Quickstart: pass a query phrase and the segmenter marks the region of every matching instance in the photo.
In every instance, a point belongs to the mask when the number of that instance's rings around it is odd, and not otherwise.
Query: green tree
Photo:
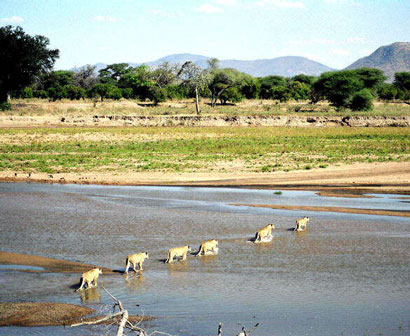
[[[213,71],[210,75],[210,79],[208,83],[208,89],[210,93],[211,99],[211,106],[214,107],[217,101],[220,97],[223,92],[229,88],[240,85],[243,78],[243,74],[235,69],[225,68],[227,69],[218,69]]]
[[[410,90],[410,72],[400,72],[395,74],[395,79],[393,83],[393,85],[399,89],[404,92],[409,92]]]
[[[385,83],[379,87],[377,91],[377,93],[378,97],[382,100],[389,101],[396,99],[396,98],[398,95],[398,90],[394,85],[387,83]]]
[[[260,85],[261,83],[260,92],[260,98],[265,99],[275,99],[273,98],[274,92],[274,88],[278,86],[286,86],[286,80],[284,77],[278,76],[266,76],[268,77],[264,77],[260,78]]]
[[[161,88],[157,86],[152,86],[150,89],[150,95],[149,99],[156,105],[161,102],[165,102],[167,98],[167,91],[165,88]]]
[[[106,97],[107,99],[107,97],[109,93],[111,89],[112,91],[112,86],[108,84],[99,83],[92,87],[88,92],[89,97],[91,98],[100,97],[101,101],[102,103]]]
[[[377,88],[383,84],[386,79],[386,78],[382,70],[371,68],[359,68],[359,69],[352,70],[358,75],[358,79],[363,82],[363,87],[369,89],[374,92],[376,92]]]
[[[230,87],[223,91],[223,92],[219,97],[220,100],[222,104],[226,105],[228,101],[230,101],[234,103],[242,101],[244,99],[244,95],[241,92],[238,87]]]
[[[349,107],[354,93],[360,91],[363,87],[363,82],[359,78],[355,71],[347,70],[343,70],[345,71],[329,72],[323,73],[313,85],[313,102],[324,99],[326,99],[336,107]]]
[[[36,77],[51,70],[56,60],[59,56],[59,50],[55,49],[48,49],[49,39],[41,35],[31,36],[25,33],[21,27],[4,26],[0,28],[0,104],[7,103],[8,95],[11,91],[18,90],[31,85],[34,81]]]
[[[261,87],[260,81],[256,78],[255,78],[250,75],[248,75],[244,74],[243,80],[241,81],[240,86],[240,90],[243,95],[248,99],[255,99],[259,97],[259,95]]]
[[[358,92],[353,95],[352,100],[349,106],[352,110],[356,111],[367,110],[371,110],[373,107],[373,96],[370,90],[366,88]]]
[[[82,88],[74,85],[66,85],[62,88],[65,90],[66,99],[67,98],[71,100],[77,100],[84,99],[86,95],[86,93],[85,89]]]
[[[59,86],[63,87],[67,85],[73,85],[74,83],[74,72],[72,71],[60,70],[56,71],[53,71],[43,75],[40,79],[42,87],[47,90],[48,89],[52,87],[56,87]]]
[[[310,88],[313,84],[317,79],[315,76],[311,76],[303,74],[299,74],[291,78],[292,81],[296,81],[308,85]]]
[[[147,65],[140,65],[134,69],[132,73],[127,74],[121,79],[122,83],[122,87],[132,88],[133,92],[133,96],[138,98],[142,100],[149,98],[150,94],[150,88],[155,85],[152,75]]]
[[[128,63],[114,63],[116,64],[111,64],[106,67],[106,68],[99,70],[99,78],[100,82],[104,84],[117,85],[120,83],[122,78],[127,75],[132,73],[134,69],[133,67],[130,67]]]

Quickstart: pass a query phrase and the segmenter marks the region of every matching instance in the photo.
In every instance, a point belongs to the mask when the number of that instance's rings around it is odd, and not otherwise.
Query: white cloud
[[[114,23],[115,23],[119,21],[119,19],[115,17],[111,16],[97,16],[94,18],[97,22]]]
[[[206,14],[212,14],[219,13],[223,12],[223,9],[219,7],[215,6],[211,4],[204,4],[199,7],[199,11]]]
[[[228,6],[235,6],[237,2],[235,1],[237,0],[212,0],[212,2],[219,5]]]
[[[1,23],[16,24],[20,24],[24,22],[24,19],[22,17],[18,16],[11,16],[13,17],[5,18],[1,18],[0,21]]]
[[[331,51],[330,49],[330,54],[338,56],[349,56],[351,54],[348,50],[342,49],[332,49]]]
[[[257,3],[257,4],[262,6],[269,5],[280,8],[305,8],[305,4],[301,1],[287,0],[262,0]]]

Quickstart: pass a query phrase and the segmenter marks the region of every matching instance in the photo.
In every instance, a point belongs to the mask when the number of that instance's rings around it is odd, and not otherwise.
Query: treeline
[[[181,66],[163,63],[153,69],[144,64],[133,68],[126,63],[111,64],[97,73],[94,67],[89,65],[74,71],[54,71],[42,74],[31,86],[11,93],[12,98],[46,98],[52,101],[63,99],[78,100],[88,98],[103,100],[107,98],[115,100],[126,99],[150,100],[155,104],[169,100],[199,97],[209,98],[211,105],[233,103],[246,99],[270,99],[285,102],[292,100],[310,100],[313,104],[327,99],[334,107],[358,110],[372,109],[374,97],[385,101],[400,100],[410,100],[410,72],[396,73],[394,82],[390,84],[384,82],[386,78],[381,70],[365,68],[324,73],[319,77],[300,75],[289,78],[278,76],[270,76],[257,78],[234,69],[219,69],[218,59],[209,59],[208,68],[204,70],[189,61]]]

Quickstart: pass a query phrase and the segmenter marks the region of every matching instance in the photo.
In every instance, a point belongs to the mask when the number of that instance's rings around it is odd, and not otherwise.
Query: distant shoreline
[[[0,182],[59,183],[64,184],[123,186],[163,186],[186,187],[213,187],[279,190],[307,190],[319,192],[322,196],[339,197],[363,197],[363,194],[380,193],[388,193],[406,195],[410,195],[410,162],[383,162],[381,163],[363,163],[330,167],[323,169],[302,170],[287,172],[255,173],[177,173],[155,172],[135,172],[119,174],[115,174],[96,172],[53,174],[41,173],[33,173],[30,177],[25,173],[17,173],[4,171],[0,173]]]

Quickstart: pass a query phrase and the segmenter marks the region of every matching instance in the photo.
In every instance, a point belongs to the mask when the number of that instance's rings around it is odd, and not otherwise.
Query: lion
[[[214,239],[213,239],[201,243],[199,250],[196,255],[196,256],[203,255],[205,256],[209,254],[216,254],[218,251],[218,241]]]
[[[254,242],[256,243],[264,241],[269,240],[272,238],[272,229],[276,228],[275,227],[274,224],[268,224],[268,225],[257,231],[255,235]]]
[[[145,259],[149,259],[149,257],[148,252],[142,252],[140,253],[128,255],[128,256],[126,259],[126,266],[125,273],[128,273],[128,270],[131,264],[133,265],[133,268],[135,272],[137,272],[136,268],[136,264],[138,264],[139,268],[138,270],[140,271],[143,270],[142,265]]]
[[[191,251],[191,247],[187,245],[186,246],[178,247],[169,249],[168,253],[168,257],[166,261],[164,262],[169,263],[171,263],[175,257],[181,257],[182,255],[182,260],[186,260],[187,253]]]
[[[307,222],[309,221],[309,217],[304,216],[303,218],[300,218],[296,220],[296,229],[295,227],[294,231],[299,232],[305,231],[307,227]]]
[[[102,274],[102,270],[99,268],[94,268],[82,274],[82,281],[79,289],[77,290],[82,290],[85,284],[87,284],[87,289],[89,288],[96,287],[97,285],[97,281],[100,274]],[[94,286],[91,284],[94,283]]]

